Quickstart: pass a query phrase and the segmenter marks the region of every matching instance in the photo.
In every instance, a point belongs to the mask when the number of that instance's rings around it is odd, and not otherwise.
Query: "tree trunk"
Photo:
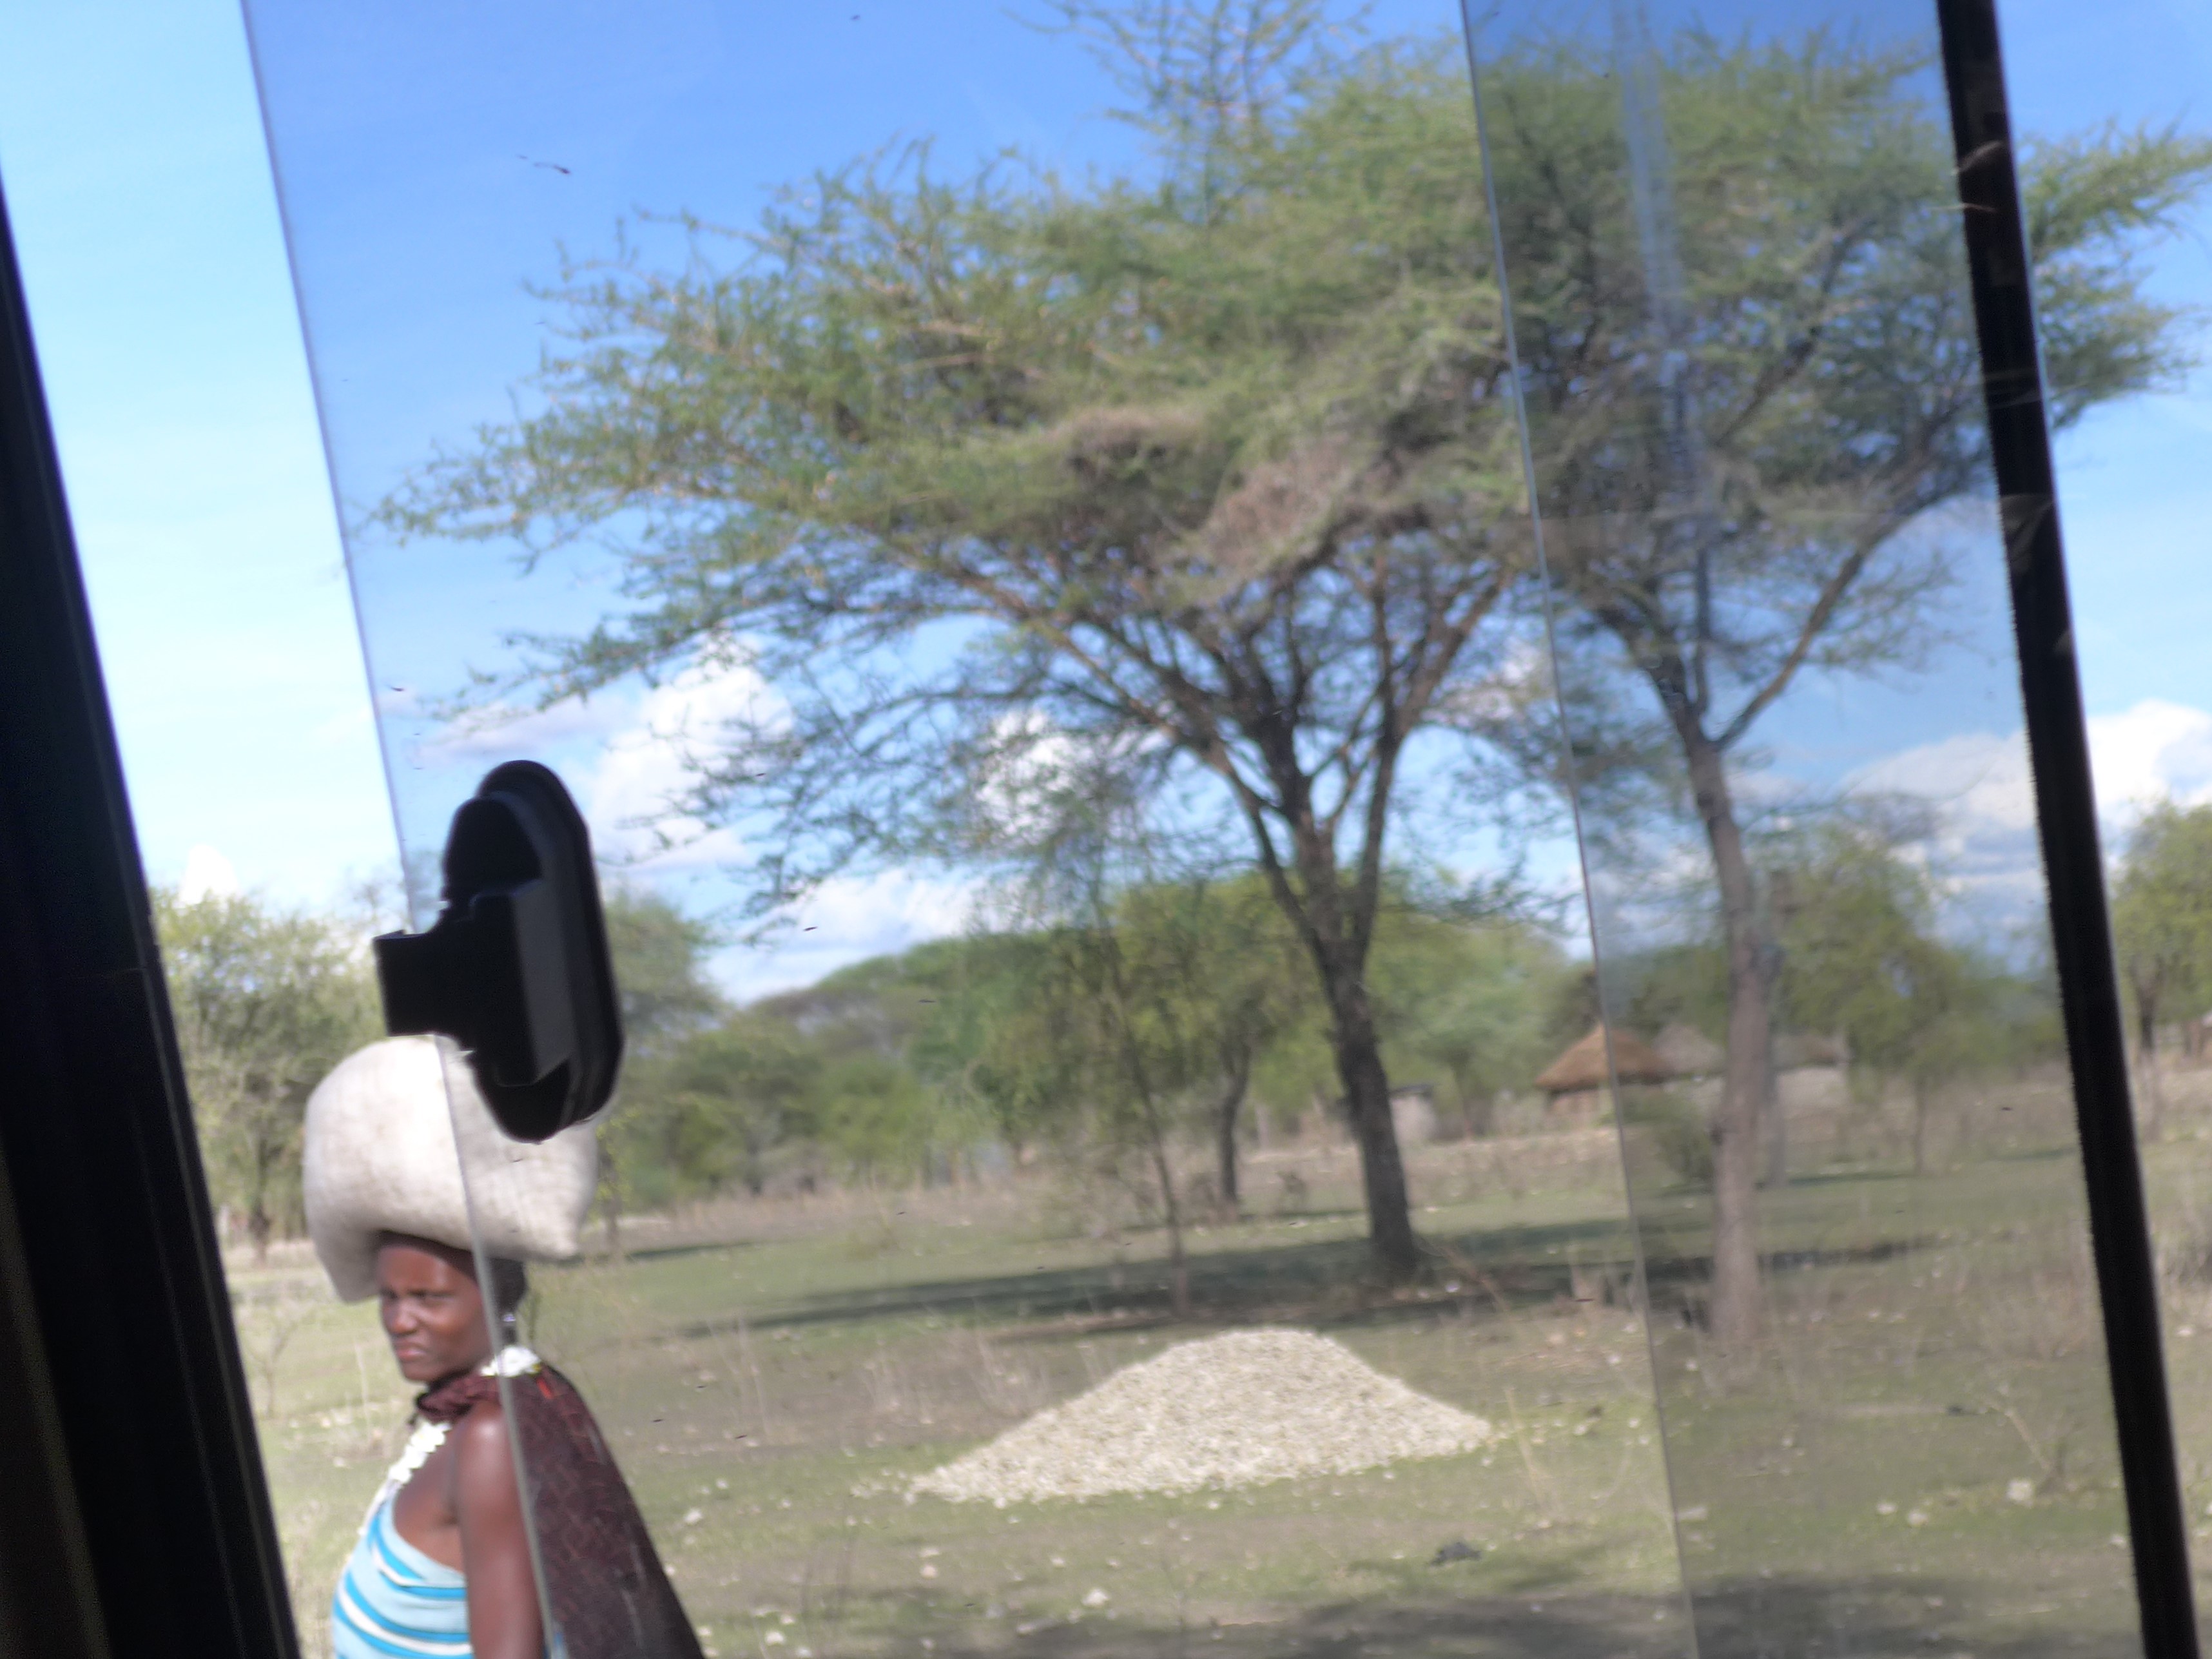
[[[1359,1151],[1371,1246],[1386,1276],[1395,1282],[1413,1278],[1419,1265],[1419,1244],[1412,1226],[1407,1182],[1390,1109],[1389,1087],[1364,988],[1354,987],[1337,1012],[1331,1043],[1346,1092],[1348,1122]]]
[[[1240,1215],[1240,1195],[1238,1183],[1238,1155],[1237,1133],[1242,1103],[1247,1091],[1249,1066],[1231,1068],[1216,1110],[1217,1152],[1220,1201],[1231,1218]]]
[[[2157,1025],[2159,1000],[2155,993],[2146,995],[2139,986],[2137,995],[2138,1023],[2137,1060],[2142,1139],[2152,1143],[2161,1139],[2165,1097],[2157,1066]]]
[[[1762,1132],[1765,1163],[1761,1184],[1771,1190],[1785,1187],[1788,1181],[1788,1145],[1785,1112],[1772,1054],[1772,1030],[1770,1018],[1765,1067],[1767,1092]]]
[[[621,1201],[619,1184],[611,1175],[601,1182],[600,1192],[609,1255],[618,1263],[624,1259],[621,1235]]]
[[[1912,1144],[1913,1151],[1913,1172],[1916,1176],[1924,1174],[1926,1166],[1927,1133],[1930,1113],[1929,1088],[1926,1079],[1916,1072],[1911,1079],[1912,1097],[1914,1112]]]
[[[1158,1117],[1147,1106],[1146,1117],[1151,1133],[1151,1152],[1162,1195],[1165,1221],[1169,1235],[1172,1309],[1177,1318],[1188,1318],[1191,1310],[1188,1271],[1183,1241],[1181,1216],[1171,1169]]]
[[[276,1156],[275,1149],[268,1140],[258,1139],[254,1149],[253,1173],[248,1213],[248,1226],[256,1268],[266,1267],[273,1224],[269,1211],[268,1196]]]
[[[1757,1212],[1760,1132],[1772,1091],[1770,962],[1759,921],[1754,883],[1726,778],[1724,756],[1694,725],[1681,731],[1692,787],[1713,858],[1728,963],[1729,1010],[1723,1097],[1711,1132],[1715,1141],[1711,1328],[1715,1341],[1723,1351],[1745,1346],[1758,1334],[1762,1317]]]
[[[1304,918],[1279,887],[1278,902],[1305,935],[1331,1018],[1330,1044],[1342,1087],[1349,1128],[1359,1152],[1371,1250],[1385,1278],[1395,1283],[1411,1279],[1419,1269],[1419,1247],[1413,1228],[1405,1171],[1390,1109],[1389,1089],[1365,981],[1366,936],[1353,917],[1346,916],[1333,844],[1309,832],[1299,836],[1298,861],[1305,887]]]
[[[1496,1096],[1494,1092],[1477,1091],[1471,1086],[1464,1073],[1454,1076],[1454,1091],[1460,1099],[1464,1131],[1471,1138],[1487,1139],[1494,1133],[1496,1123]]]

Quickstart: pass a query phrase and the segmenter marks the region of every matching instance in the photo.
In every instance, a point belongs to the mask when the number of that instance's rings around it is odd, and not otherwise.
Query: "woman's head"
[[[492,1356],[494,1341],[484,1296],[477,1282],[475,1261],[469,1251],[416,1237],[386,1234],[377,1250],[376,1279],[381,1320],[403,1376],[412,1382],[430,1383],[482,1365]],[[520,1262],[493,1260],[491,1310],[503,1325],[526,1291],[526,1280]]]

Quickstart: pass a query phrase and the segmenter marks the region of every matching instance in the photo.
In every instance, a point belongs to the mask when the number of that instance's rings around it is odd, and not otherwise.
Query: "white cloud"
[[[760,676],[744,663],[712,662],[700,665],[649,690],[603,747],[582,779],[579,799],[602,852],[656,872],[703,869],[732,860],[742,849],[731,830],[712,827],[679,810],[682,799],[696,783],[698,767],[724,748],[727,728],[733,721],[773,720],[781,705]]]
[[[183,875],[178,886],[180,902],[191,905],[209,897],[228,897],[236,896],[242,889],[232,862],[215,847],[202,842],[188,848]]]
[[[893,871],[872,875],[833,878],[792,909],[793,931],[778,934],[769,947],[736,946],[722,953],[716,963],[717,975],[732,996],[744,1001],[813,983],[837,969],[874,957],[902,951],[921,943],[960,933],[974,915],[980,889],[972,882]]]
[[[999,836],[1021,840],[1043,832],[1054,819],[1057,798],[1079,783],[1085,748],[1073,737],[1057,726],[1043,712],[1032,708],[1004,714],[994,722],[989,757],[975,790],[976,805],[992,820]]]
[[[418,753],[428,763],[441,764],[501,760],[580,739],[603,738],[622,732],[630,715],[634,699],[613,694],[595,699],[571,698],[544,708],[527,708],[503,703],[489,705],[453,720],[421,744]],[[387,691],[380,696],[380,708],[386,717],[416,718],[422,714],[420,700],[410,691]]]
[[[2035,820],[2031,775],[2022,733],[2018,731],[2004,735],[1984,732],[1961,733],[1903,751],[1858,770],[1850,781],[1862,791],[1916,797],[1943,809],[1947,818],[1987,833],[2008,833],[2033,829]]]
[[[1902,751],[1857,771],[1849,781],[1861,792],[1904,796],[1923,801],[1935,810],[1940,825],[1929,849],[1940,869],[1960,888],[2027,897],[2039,890],[2040,874],[2033,784],[2023,731],[1966,732]],[[2194,805],[2212,801],[2212,713],[2152,698],[2115,714],[2091,717],[2087,726],[2099,809],[2109,844],[2144,807],[2167,799]]]
[[[1936,816],[1936,832],[1919,851],[1953,891],[1995,919],[2037,901],[2042,888],[2032,780],[2022,731],[2007,734],[1982,732],[1960,733],[1900,752],[1859,770],[1849,781],[1859,792],[1907,798],[1924,803]]]
[[[971,882],[923,878],[906,872],[889,872],[866,877],[839,877],[827,881],[794,910],[799,927],[817,930],[817,945],[842,946],[867,943],[890,933],[901,933],[912,940],[947,936],[960,930],[971,913],[978,893]]]
[[[426,767],[476,769],[494,762],[529,756],[551,763],[569,783],[602,856],[652,873],[698,872],[731,861],[742,850],[735,837],[680,811],[682,799],[696,784],[697,768],[726,747],[728,725],[739,719],[775,719],[781,705],[758,674],[743,661],[724,654],[696,664],[656,687],[612,689],[592,698],[572,698],[538,710],[494,703],[445,725],[415,745],[415,757]],[[421,700],[409,688],[380,688],[378,704],[386,718],[420,718]]]
[[[2125,821],[2151,805],[2168,799],[2195,805],[2212,799],[2212,714],[2202,709],[2156,699],[2145,699],[2120,714],[2092,717],[2087,723],[2099,805],[2108,823]]]

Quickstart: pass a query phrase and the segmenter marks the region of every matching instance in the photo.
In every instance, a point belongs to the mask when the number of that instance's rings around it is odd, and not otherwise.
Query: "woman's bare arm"
[[[457,1426],[453,1495],[465,1575],[471,1645],[475,1659],[541,1659],[543,1645],[539,1606],[516,1471],[503,1411],[496,1401],[475,1406]]]

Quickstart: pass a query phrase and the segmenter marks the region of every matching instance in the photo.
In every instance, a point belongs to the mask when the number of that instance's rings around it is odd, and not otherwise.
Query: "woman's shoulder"
[[[496,1397],[477,1402],[455,1425],[451,1438],[453,1445],[453,1497],[456,1513],[465,1523],[471,1519],[497,1521],[512,1514],[519,1516],[520,1496],[516,1467],[506,1411]]]
[[[465,1412],[455,1420],[451,1433],[457,1444],[463,1445],[489,1437],[504,1438],[507,1416],[503,1401],[495,1393],[471,1402]]]
[[[507,1415],[502,1401],[495,1395],[474,1402],[464,1415],[455,1421],[450,1436],[454,1462],[462,1470],[464,1480],[471,1467],[492,1462],[504,1468],[513,1462]]]

